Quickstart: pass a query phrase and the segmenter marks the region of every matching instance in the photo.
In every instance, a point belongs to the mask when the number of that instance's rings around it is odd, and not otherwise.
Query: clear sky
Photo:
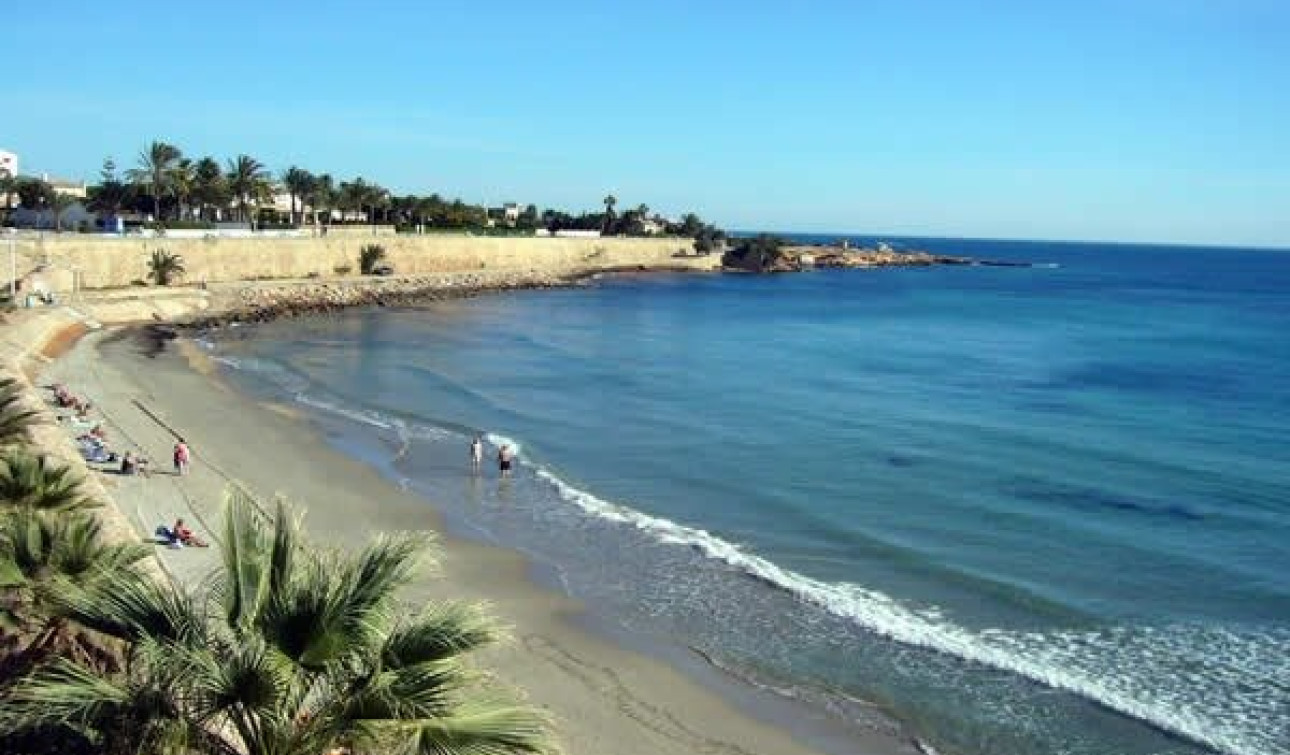
[[[438,193],[475,202],[517,201],[580,211],[594,209],[606,193],[671,214],[691,209],[727,228],[1018,238],[1106,239],[1290,246],[1290,3],[1285,0],[840,1],[674,0],[627,4],[588,0],[455,2],[83,2],[16,3],[0,27],[7,74],[0,92],[0,147],[19,153],[23,169],[93,180],[105,155],[127,168],[151,139],[170,140],[190,155],[250,153],[278,172],[292,164],[346,178],[360,174],[399,192]]]

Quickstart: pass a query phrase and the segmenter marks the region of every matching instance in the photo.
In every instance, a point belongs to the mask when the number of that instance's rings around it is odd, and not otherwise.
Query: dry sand
[[[291,407],[256,404],[225,385],[191,344],[181,341],[161,355],[150,358],[129,338],[101,332],[87,336],[42,371],[38,384],[62,382],[94,402],[113,450],[141,453],[153,463],[151,477],[125,477],[106,470],[95,473],[142,538],[151,537],[157,526],[184,517],[205,539],[216,541],[221,492],[230,483],[242,484],[264,499],[280,493],[307,512],[306,528],[323,542],[360,544],[376,531],[437,530],[440,525],[431,505],[387,482],[374,470],[331,449]],[[450,597],[491,603],[494,613],[512,628],[513,642],[487,652],[482,662],[554,716],[562,749],[571,755],[718,753],[754,755],[801,755],[816,752],[892,755],[918,751],[893,732],[860,733],[815,720],[808,710],[770,704],[713,670],[689,669],[686,675],[661,660],[615,644],[578,625],[579,606],[571,599],[536,585],[522,556],[505,550],[440,536],[438,574],[419,581],[407,598]],[[215,565],[215,549],[159,549],[158,556],[169,575],[193,586]],[[189,475],[173,475],[169,455],[178,434],[189,442],[195,458]]]

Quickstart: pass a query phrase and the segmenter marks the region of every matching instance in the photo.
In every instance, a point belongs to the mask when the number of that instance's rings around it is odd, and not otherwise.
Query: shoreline
[[[578,602],[547,587],[521,554],[444,533],[444,519],[429,501],[402,490],[371,467],[330,446],[311,423],[292,408],[261,405],[226,384],[200,351],[185,340],[157,355],[137,340],[140,329],[119,329],[82,339],[43,371],[93,397],[116,443],[161,460],[171,439],[167,426],[185,433],[196,451],[197,474],[181,479],[159,474],[147,480],[94,473],[105,480],[108,493],[141,536],[176,514],[192,517],[210,535],[220,488],[235,479],[265,498],[278,493],[310,506],[306,525],[312,536],[329,545],[356,536],[356,522],[364,533],[413,528],[437,531],[446,578],[418,584],[415,598],[454,597],[489,601],[515,633],[515,644],[489,653],[484,664],[557,718],[556,734],[568,753],[643,753],[726,752],[747,754],[862,753],[892,755],[920,752],[909,737],[884,731],[858,732],[837,722],[803,721],[808,710],[755,689],[696,658],[664,658],[640,644],[598,629]],[[211,551],[158,551],[167,572],[188,585],[208,569]],[[315,470],[328,469],[325,480]]]

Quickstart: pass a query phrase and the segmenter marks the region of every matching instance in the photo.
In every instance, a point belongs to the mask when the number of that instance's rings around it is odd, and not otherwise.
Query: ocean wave
[[[523,455],[523,445],[516,440],[505,435],[493,432],[484,434],[485,441],[495,448],[499,448],[504,445],[510,446],[514,453],[514,457],[518,460],[522,459]],[[538,465],[536,468],[540,474],[546,470]]]
[[[1282,755],[1290,752],[1275,734],[1290,725],[1284,688],[1259,682],[1290,671],[1290,661],[1282,661],[1279,673],[1275,659],[1284,658],[1289,636],[1187,625],[1150,629],[1117,627],[1085,632],[1015,632],[1000,629],[977,631],[954,623],[935,607],[914,607],[858,584],[825,582],[791,571],[705,530],[676,523],[597,496],[573,486],[542,465],[530,465],[535,475],[553,486],[562,499],[590,515],[637,529],[660,543],[686,547],[847,620],[879,636],[1007,671],[1053,688],[1070,692],[1169,732],[1232,755]],[[500,434],[489,434],[490,442],[518,443]],[[1214,648],[1223,648],[1224,655],[1213,656]]]

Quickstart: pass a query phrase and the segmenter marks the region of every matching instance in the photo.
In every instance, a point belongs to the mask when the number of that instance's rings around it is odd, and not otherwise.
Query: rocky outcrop
[[[887,249],[868,249],[846,250],[835,247],[791,247],[785,250],[800,260],[804,257],[810,257],[815,267],[848,268],[867,268],[871,267],[953,265],[971,264],[972,260],[968,258],[934,254],[920,251],[897,252]]]
[[[780,245],[772,239],[758,238],[744,243],[726,253],[722,261],[726,269],[758,273],[795,272],[815,267],[826,268],[916,267],[938,265],[961,265],[975,263],[971,258],[932,254],[921,251],[895,251],[884,244],[875,249],[854,249],[837,246],[811,245]]]

